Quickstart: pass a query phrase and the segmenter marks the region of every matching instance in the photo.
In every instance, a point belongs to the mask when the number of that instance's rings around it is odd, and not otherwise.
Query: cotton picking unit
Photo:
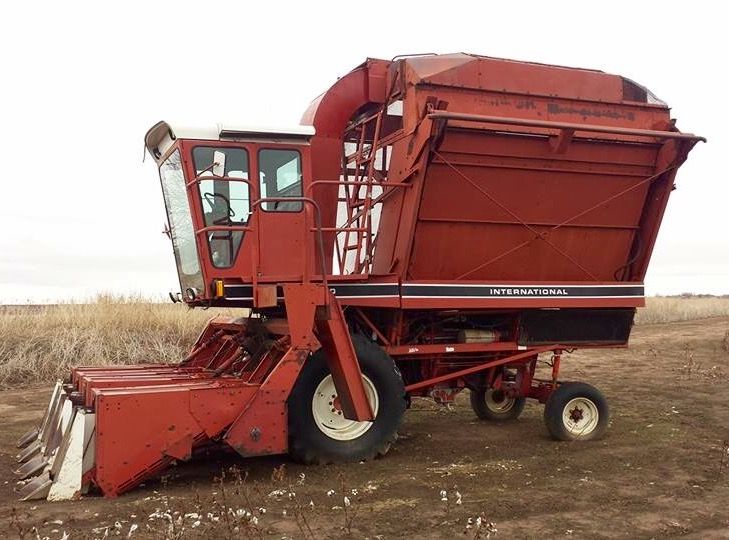
[[[559,381],[560,362],[564,353],[582,347],[626,346],[636,308],[644,305],[643,280],[676,173],[700,137],[678,131],[665,104],[640,85],[622,77],[599,72],[461,54],[366,60],[313,102],[297,128],[277,131],[220,126],[206,130],[185,130],[161,121],[146,133],[145,146],[158,165],[182,292],[172,297],[194,307],[250,308],[239,318],[213,317],[186,358],[178,364],[75,368],[66,382],[57,384],[42,425],[21,440],[19,476],[28,480],[20,497],[59,499],[77,496],[93,486],[109,497],[125,492],[177,460],[187,460],[201,446],[227,445],[243,456],[286,453],[308,464],[370,459],[387,453],[412,396],[428,396],[445,403],[467,388],[475,414],[484,421],[516,419],[528,397],[545,404],[545,423],[554,439],[594,439],[606,429],[609,412],[604,397],[590,384]],[[552,365],[544,379],[535,376],[538,360]]]

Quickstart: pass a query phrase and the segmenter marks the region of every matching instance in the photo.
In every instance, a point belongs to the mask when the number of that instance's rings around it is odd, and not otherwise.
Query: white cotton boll
[[[345,507],[349,507],[351,504],[350,500],[346,495],[343,500],[344,501],[344,505]]]

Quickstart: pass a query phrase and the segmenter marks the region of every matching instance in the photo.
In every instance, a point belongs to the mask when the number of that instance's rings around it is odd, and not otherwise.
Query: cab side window
[[[264,149],[259,152],[259,174],[261,198],[290,198],[303,196],[301,156],[296,150]],[[261,204],[264,211],[290,212],[299,212],[303,207],[303,203],[299,201],[268,201]]]

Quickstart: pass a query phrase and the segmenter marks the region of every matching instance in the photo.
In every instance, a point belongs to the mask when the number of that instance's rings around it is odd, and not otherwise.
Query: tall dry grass
[[[0,307],[0,386],[22,381],[49,380],[66,377],[71,366],[171,362],[177,362],[186,355],[208,319],[224,310],[190,310],[181,304],[166,304],[152,303],[142,298],[100,296],[94,302],[87,304],[64,304],[49,306]]]
[[[649,324],[662,323],[729,316],[729,297],[706,297],[689,296],[685,297],[651,297],[646,300],[646,307],[638,310],[636,317],[636,324]]]
[[[143,298],[129,297],[124,298],[100,296],[93,303],[46,306],[0,307],[0,385],[33,380],[44,381],[66,377],[71,366],[145,363],[150,362],[175,362],[184,357],[208,319],[219,313],[242,315],[241,310],[189,310],[184,305],[153,303]],[[729,315],[729,298],[649,298],[647,308],[639,310],[636,322],[640,324],[661,323]]]

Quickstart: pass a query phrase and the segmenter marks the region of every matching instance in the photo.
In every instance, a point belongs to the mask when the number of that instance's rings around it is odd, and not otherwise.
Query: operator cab
[[[260,281],[275,283],[300,280],[307,270],[305,252],[311,235],[306,233],[307,215],[313,211],[305,202],[310,170],[309,142],[314,133],[313,126],[299,126],[285,130],[234,128],[220,125],[213,129],[189,129],[174,127],[165,122],[159,122],[149,130],[145,137],[146,148],[158,165],[168,220],[168,235],[172,242],[183,298],[189,305],[219,305],[226,295],[225,286],[234,290],[238,300],[253,299],[252,287],[242,286]],[[261,245],[271,248],[262,251]]]

